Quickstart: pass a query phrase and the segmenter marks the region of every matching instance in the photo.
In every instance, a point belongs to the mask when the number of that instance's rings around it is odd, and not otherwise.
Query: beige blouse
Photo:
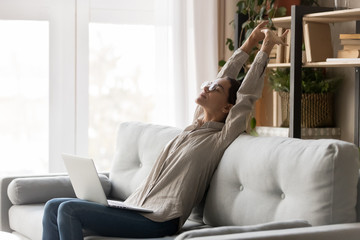
[[[179,218],[179,229],[189,216],[193,207],[199,204],[210,182],[212,176],[226,148],[242,133],[246,130],[246,123],[248,114],[252,111],[255,101],[261,96],[263,85],[263,77],[266,66],[268,62],[268,57],[266,53],[260,51],[257,55],[240,88],[238,91],[236,104],[233,106],[228,115],[225,123],[219,122],[206,122],[201,126],[197,120],[201,118],[202,112],[198,106],[193,124],[184,129],[184,131],[166,145],[154,165],[149,175],[142,184],[126,201],[127,203],[152,209],[155,212],[143,214],[146,217],[154,221],[162,222],[176,218]],[[219,78],[227,76],[235,79],[248,57],[248,54],[238,49],[228,61],[217,76]]]

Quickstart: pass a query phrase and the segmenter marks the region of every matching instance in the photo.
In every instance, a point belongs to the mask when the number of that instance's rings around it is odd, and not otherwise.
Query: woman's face
[[[227,79],[217,79],[216,81],[212,82],[213,86],[209,85],[205,86],[195,102],[201,106],[207,111],[210,113],[214,113],[218,111],[224,112],[223,109],[229,105],[228,101],[229,91],[231,84]]]

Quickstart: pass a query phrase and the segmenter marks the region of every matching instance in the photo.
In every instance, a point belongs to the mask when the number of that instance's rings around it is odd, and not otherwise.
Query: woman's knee
[[[81,212],[86,211],[86,207],[84,210],[84,205],[86,205],[86,202],[77,199],[73,199],[61,203],[58,208],[58,212],[59,218],[76,217],[79,212]]]
[[[44,217],[48,217],[52,215],[57,215],[58,209],[61,204],[72,199],[68,198],[55,198],[46,202],[44,209]]]

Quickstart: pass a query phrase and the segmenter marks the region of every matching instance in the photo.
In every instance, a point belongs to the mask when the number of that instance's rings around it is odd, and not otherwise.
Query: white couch
[[[360,202],[357,193],[359,170],[359,152],[355,145],[337,140],[304,140],[275,137],[254,137],[244,134],[236,139],[225,152],[213,178],[203,205],[196,208],[178,236],[170,236],[162,239],[268,239],[304,239],[321,240],[342,239],[351,240],[360,239],[360,224],[356,220],[360,215],[356,207]],[[116,150],[109,176],[102,176],[103,187],[110,198],[123,199],[130,195],[147,175],[160,152],[167,142],[181,131],[175,128],[134,122],[120,124],[117,137]],[[41,221],[44,203],[53,197],[75,197],[68,176],[47,175],[47,176],[6,177],[1,179],[0,186],[1,197],[0,202],[0,230],[10,232],[22,239],[40,240],[42,231]],[[116,239],[89,235],[85,240]]]

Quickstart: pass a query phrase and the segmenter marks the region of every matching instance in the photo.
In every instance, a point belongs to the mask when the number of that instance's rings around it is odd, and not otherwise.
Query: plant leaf
[[[266,10],[266,6],[262,6],[260,10],[259,15],[260,20],[263,20],[264,14]]]
[[[226,64],[226,61],[224,60],[220,60],[218,64],[221,68],[222,67]]]
[[[250,123],[250,125],[251,129],[255,129],[256,125],[256,121],[255,117],[252,117]]]
[[[233,52],[234,48],[233,40],[229,38],[227,38],[226,43],[226,44],[231,52],[232,50]]]

